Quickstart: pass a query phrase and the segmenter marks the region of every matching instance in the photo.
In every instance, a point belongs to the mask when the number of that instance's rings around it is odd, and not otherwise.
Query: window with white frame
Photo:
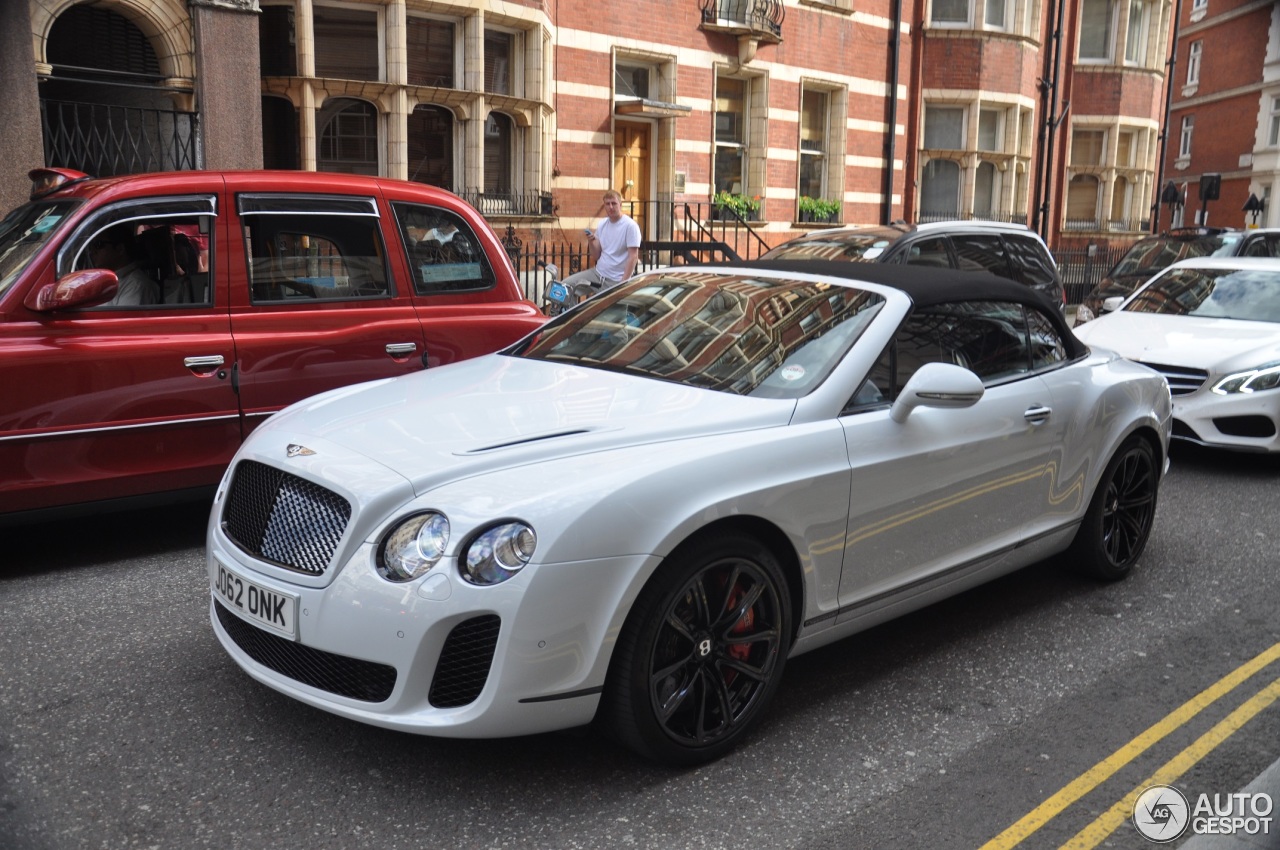
[[[1192,7],[1193,10],[1202,10],[1207,8],[1208,4],[1208,0],[1193,0]]]
[[[1005,0],[986,0],[984,15],[984,23],[990,28],[1003,29],[1007,27],[1008,5]]]
[[[1179,148],[1178,159],[1189,159],[1191,155],[1192,139],[1194,128],[1194,115],[1187,115],[1182,118],[1179,140]]]
[[[615,95],[615,100],[638,100],[651,99],[653,68],[647,64],[633,63],[619,59],[615,65],[614,83]]]
[[[1190,43],[1188,54],[1186,79],[1185,86],[1193,86],[1198,84],[1200,75],[1203,46],[1203,40],[1198,40]]]
[[[962,106],[927,104],[925,108],[924,125],[924,148],[931,149],[963,150],[965,146],[965,117],[967,109]]]
[[[1151,12],[1151,4],[1145,0],[1130,0],[1128,25],[1127,29],[1125,51],[1125,63],[1135,65],[1145,65],[1147,60],[1148,40]]]
[[[969,10],[971,0],[932,0],[930,20],[932,24],[948,25],[967,25],[969,21]]]
[[[807,88],[801,92],[800,137],[799,196],[818,199],[826,197],[828,154],[828,129],[830,121],[830,94],[826,91]]]
[[[975,175],[975,189],[973,205],[973,214],[979,218],[990,217],[998,211],[999,205],[1000,187],[999,178],[1000,174],[996,165],[992,162],[984,161],[978,164]]]
[[[1106,130],[1102,129],[1082,128],[1073,129],[1070,159],[1070,165],[1074,167],[1102,165],[1104,161],[1106,142]]]
[[[747,165],[748,145],[750,141],[748,129],[748,115],[750,80],[717,75],[714,120],[714,192],[727,192],[741,195],[748,191]]]
[[[924,221],[953,218],[958,214],[960,207],[961,172],[959,164],[955,161],[942,159],[932,159],[922,168],[920,209],[919,220]]]
[[[490,112],[485,122],[483,150],[484,174],[484,192],[486,196],[493,196],[493,200],[509,199],[514,190],[515,155],[514,146],[514,121],[508,116],[498,112]]]
[[[997,152],[1004,150],[1004,120],[1005,110],[1001,109],[983,108],[979,111],[977,146],[978,151]]]
[[[1078,51],[1080,61],[1110,61],[1112,57],[1112,43],[1114,26],[1115,0],[1082,0],[1080,10],[1080,31]]]
[[[1270,100],[1270,109],[1269,116],[1267,146],[1274,147],[1280,146],[1280,97],[1273,96]]]

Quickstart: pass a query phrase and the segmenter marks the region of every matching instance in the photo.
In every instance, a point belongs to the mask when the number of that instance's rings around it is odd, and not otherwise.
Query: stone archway
[[[184,9],[176,10],[166,3],[143,7],[127,1],[109,5],[61,4],[55,12],[45,9],[33,14],[45,163],[102,176],[154,171],[198,168],[198,118],[193,108],[191,25]]]

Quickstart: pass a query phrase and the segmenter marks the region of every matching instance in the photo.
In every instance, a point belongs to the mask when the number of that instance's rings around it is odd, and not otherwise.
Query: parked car
[[[189,172],[94,179],[70,170],[36,169],[32,199],[0,222],[0,513],[5,522],[37,518],[46,510],[148,497],[210,493],[243,438],[269,416],[294,401],[342,385],[410,373],[499,349],[546,320],[522,295],[508,256],[481,217],[449,192],[407,182],[333,174],[294,172]]]
[[[1256,229],[1248,231],[1203,227],[1175,228],[1163,234],[1144,238],[1135,243],[1094,289],[1087,294],[1075,313],[1075,325],[1082,325],[1102,314],[1104,302],[1115,297],[1126,298],[1156,274],[1176,262],[1197,257],[1230,256],[1280,257],[1280,229]]]
[[[1204,445],[1247,451],[1280,451],[1277,424],[1280,420],[1280,259],[1214,257],[1178,262],[1162,272],[1116,309],[1077,330],[1079,337],[1090,344],[1110,349],[1165,374],[1174,399],[1172,437]]]
[[[694,763],[721,756],[756,725],[778,686],[787,659],[1057,553],[1103,579],[1121,579],[1136,566],[1151,529],[1167,448],[1171,401],[1160,375],[1110,353],[1088,353],[1053,306],[1024,286],[992,276],[913,267],[805,261],[676,267],[643,274],[587,300],[502,352],[414,375],[321,394],[275,416],[247,438],[218,490],[206,539],[212,628],[225,650],[251,677],[295,699],[357,721],[422,734],[465,738],[522,735],[598,722],[637,752],[668,763]]]
[[[821,230],[801,236],[774,248],[761,257],[767,260],[825,259],[859,262],[892,263],[970,271],[985,271],[1027,285],[1061,307],[1065,307],[1065,293],[1055,261],[1041,237],[1035,232],[1021,225],[981,221],[942,221],[917,225],[859,226]]]

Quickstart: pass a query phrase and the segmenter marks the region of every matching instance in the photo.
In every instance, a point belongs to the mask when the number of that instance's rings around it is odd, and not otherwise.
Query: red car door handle
[[[394,358],[407,358],[416,352],[417,348],[416,343],[394,343],[385,345],[385,350],[388,355]]]
[[[184,366],[193,371],[200,373],[208,373],[224,365],[225,361],[223,355],[209,355],[205,356],[194,356],[184,358]]]

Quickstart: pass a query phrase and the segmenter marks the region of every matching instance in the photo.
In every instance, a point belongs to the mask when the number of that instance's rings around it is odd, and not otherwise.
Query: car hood
[[[1219,369],[1251,368],[1280,354],[1280,325],[1273,323],[1119,311],[1106,315],[1073,330],[1079,338],[1090,345],[1108,348],[1131,360],[1214,371]]]
[[[504,355],[490,355],[391,380],[340,389],[298,403],[269,420],[249,438],[258,449],[263,441],[305,444],[309,438],[365,456],[409,479],[419,494],[447,482],[500,469],[626,446],[786,425],[795,410],[795,400],[750,398],[648,378],[567,364],[528,360]]]

